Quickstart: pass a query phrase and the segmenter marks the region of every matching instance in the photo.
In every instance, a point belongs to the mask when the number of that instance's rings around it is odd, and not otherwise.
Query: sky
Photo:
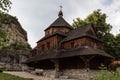
[[[63,12],[63,16],[66,21],[70,24],[72,24],[73,20],[74,19],[79,17],[83,19],[87,17],[90,13],[92,13],[94,10],[101,9],[101,13],[102,12],[107,14],[107,23],[110,23],[113,27],[111,32],[114,34],[118,34],[120,31],[119,32],[120,26],[120,0],[11,0],[12,4],[12,7],[9,13],[12,15],[17,17],[18,19],[18,20],[22,26],[27,32],[28,36],[28,42],[32,47],[33,49],[36,45],[36,42],[41,39],[44,35],[44,30],[52,23],[58,18],[58,13],[60,9],[59,6],[61,5],[63,6],[62,10]]]

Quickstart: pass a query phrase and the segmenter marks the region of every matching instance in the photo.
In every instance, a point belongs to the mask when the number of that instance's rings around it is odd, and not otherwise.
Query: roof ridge
[[[62,17],[58,17],[49,27],[44,30],[46,30],[50,28],[51,27],[66,27],[72,29],[74,28]]]

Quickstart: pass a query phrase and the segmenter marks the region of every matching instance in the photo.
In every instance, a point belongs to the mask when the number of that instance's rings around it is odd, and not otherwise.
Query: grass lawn
[[[28,79],[17,77],[19,76],[15,76],[8,74],[4,73],[0,73],[0,80],[28,80]]]

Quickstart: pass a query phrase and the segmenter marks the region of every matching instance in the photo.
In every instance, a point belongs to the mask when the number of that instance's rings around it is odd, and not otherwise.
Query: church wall
[[[58,41],[57,36],[52,36],[54,37],[51,37],[42,41],[41,40],[38,44],[37,42],[37,47],[38,51],[42,52],[50,50],[56,48],[57,44],[58,46]]]
[[[67,42],[63,43],[62,46],[67,49],[72,48],[74,48],[82,46],[88,46],[93,48],[102,49],[103,47],[102,43],[95,40],[87,37],[83,37],[83,38],[78,39]]]
[[[103,49],[103,44],[102,43],[90,38],[86,37],[86,42],[85,40],[86,45],[92,47],[92,48]]]
[[[49,29],[45,31],[45,35],[48,35],[53,33],[57,31],[60,31],[65,33],[69,31],[70,29],[62,27],[56,27],[54,28],[49,28]]]
[[[67,42],[63,43],[62,46],[67,49],[72,48],[74,48],[78,46],[84,45],[85,41],[85,38],[81,38],[81,39],[74,40]]]
[[[66,33],[71,30],[67,28],[61,28],[63,27],[59,28],[56,28],[62,32]]]
[[[37,53],[36,49],[35,49],[30,52],[30,54],[31,52],[30,57],[34,57],[38,54]]]

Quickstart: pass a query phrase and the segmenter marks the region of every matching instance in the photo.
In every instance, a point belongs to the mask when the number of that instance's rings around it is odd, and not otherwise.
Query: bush
[[[110,71],[112,72],[108,71],[105,67],[104,69],[102,65],[102,68],[100,72],[95,76],[93,80],[120,80],[120,68],[119,68],[115,71]]]

